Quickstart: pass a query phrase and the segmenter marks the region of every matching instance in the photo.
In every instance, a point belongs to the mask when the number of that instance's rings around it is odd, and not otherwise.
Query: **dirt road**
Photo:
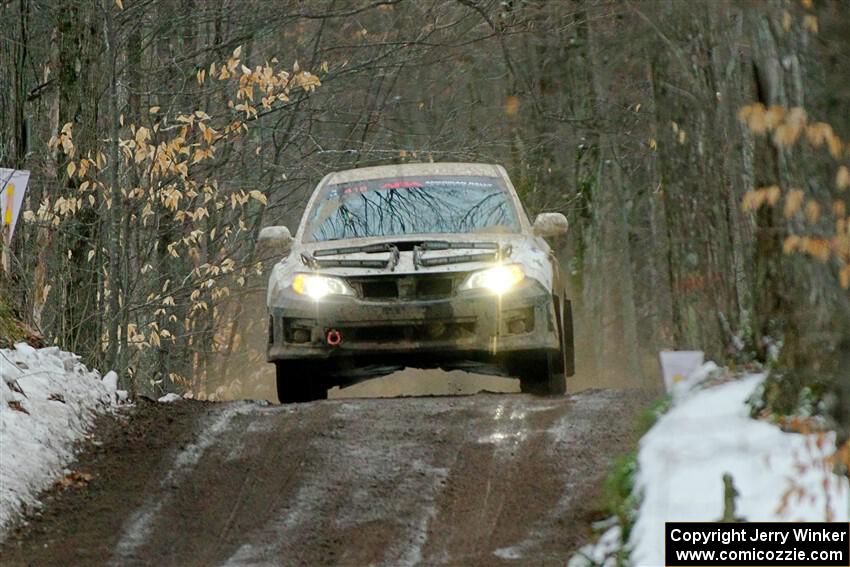
[[[0,551],[2,565],[286,565],[541,564],[564,565],[569,553],[587,540],[589,522],[599,518],[599,491],[609,463],[633,442],[633,416],[647,399],[634,391],[588,391],[571,397],[547,399],[515,394],[481,394],[477,396],[338,400],[284,407],[247,402],[158,404],[144,400],[117,418],[105,418],[72,469],[93,475],[87,486],[53,490],[45,496],[43,512],[9,537]]]

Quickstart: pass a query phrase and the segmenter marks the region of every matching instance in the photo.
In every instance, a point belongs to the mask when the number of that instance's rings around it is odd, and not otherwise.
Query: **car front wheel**
[[[304,361],[278,361],[275,363],[276,369],[276,378],[278,398],[281,404],[299,403],[328,399],[327,386],[316,374],[315,369],[311,369]]]
[[[562,352],[552,352],[544,351],[529,354],[519,362],[517,370],[520,380],[520,390],[524,393],[547,396],[562,395],[566,393],[566,383],[564,357]]]
[[[566,393],[566,377],[574,375],[573,326],[571,304],[567,299],[556,296],[552,301],[557,315],[557,327],[561,348],[557,351],[538,351],[529,353],[519,359],[516,369],[520,379],[520,392],[538,395],[562,395]]]

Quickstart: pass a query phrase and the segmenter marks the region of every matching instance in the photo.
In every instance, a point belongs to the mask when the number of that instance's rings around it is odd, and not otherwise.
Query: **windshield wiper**
[[[357,267],[374,268],[394,270],[398,263],[400,254],[398,249],[395,245],[388,243],[379,243],[375,244],[318,250],[311,254],[302,252],[301,257],[303,264],[315,269],[326,267]],[[355,253],[389,253],[389,257],[383,260],[322,258],[328,256],[334,256]]]
[[[500,261],[510,256],[512,251],[511,246],[493,242],[461,242],[439,241],[425,241],[414,248],[413,258],[414,268],[427,267],[473,262],[487,262]],[[487,252],[444,257],[423,258],[421,253],[429,251],[450,250],[464,250],[462,249],[479,250],[487,250]]]

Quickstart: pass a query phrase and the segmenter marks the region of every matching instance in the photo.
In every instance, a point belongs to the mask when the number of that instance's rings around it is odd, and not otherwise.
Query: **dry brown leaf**
[[[59,488],[65,489],[72,488],[79,488],[84,487],[90,483],[94,478],[92,474],[76,471],[72,471],[54,483]]]
[[[8,402],[8,406],[12,409],[16,411],[24,413],[28,415],[30,415],[29,411],[28,411],[22,406],[21,402],[14,400]]]

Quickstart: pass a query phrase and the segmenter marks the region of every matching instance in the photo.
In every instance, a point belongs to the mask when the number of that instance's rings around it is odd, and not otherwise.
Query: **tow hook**
[[[342,336],[340,332],[336,329],[332,329],[327,331],[326,336],[326,340],[328,345],[333,346],[338,346],[342,341]]]

